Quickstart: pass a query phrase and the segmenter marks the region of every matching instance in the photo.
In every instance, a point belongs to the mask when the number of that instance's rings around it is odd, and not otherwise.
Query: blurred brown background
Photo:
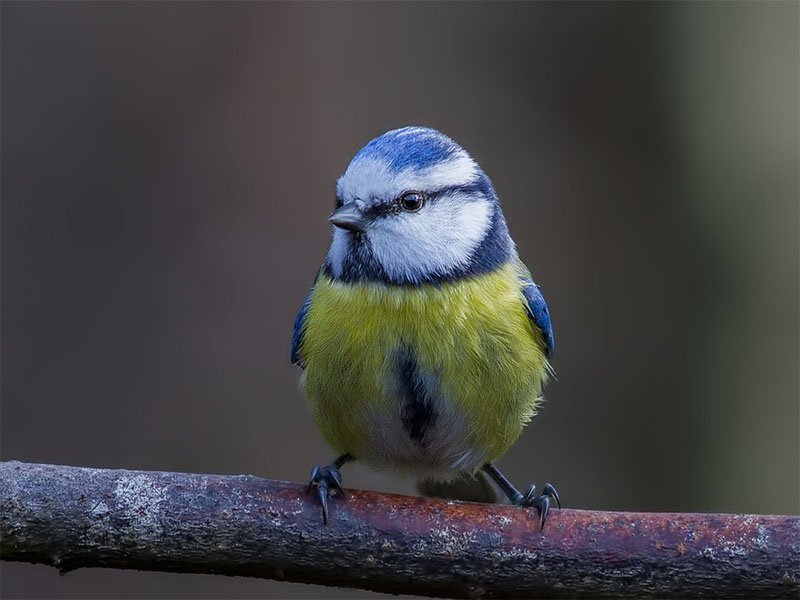
[[[127,468],[251,474],[304,482],[312,464],[332,457],[314,426],[288,359],[293,320],[328,246],[334,182],[358,147],[385,130],[412,123],[437,127],[469,149],[493,180],[520,251],[544,291],[554,317],[557,379],[547,389],[548,403],[500,464],[515,482],[556,483],[566,506],[611,509],[788,513],[798,509],[798,3],[515,3],[511,4],[53,3],[2,2],[2,459]],[[368,597],[372,594],[222,577],[93,570],[59,576],[53,568],[2,563],[3,598],[266,597]],[[347,466],[344,485],[411,492],[413,484]]]

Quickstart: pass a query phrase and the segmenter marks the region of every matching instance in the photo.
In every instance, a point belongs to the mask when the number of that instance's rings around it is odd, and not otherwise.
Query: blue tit
[[[373,467],[445,482],[464,474],[489,476],[515,505],[537,507],[543,527],[551,501],[559,501],[555,490],[549,483],[538,496],[533,485],[522,495],[492,463],[512,445],[535,412],[551,368],[548,363],[554,344],[549,312],[541,292],[518,257],[497,196],[487,175],[466,151],[446,135],[428,127],[407,127],[386,132],[361,148],[337,182],[332,244],[295,322],[290,358],[302,369],[301,382],[322,435],[340,457],[324,468],[314,467],[308,491],[316,487],[327,523],[329,494],[341,489],[340,466],[355,459]]]

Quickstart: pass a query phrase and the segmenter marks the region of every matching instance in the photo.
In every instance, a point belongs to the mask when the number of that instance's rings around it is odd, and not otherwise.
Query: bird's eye
[[[425,199],[425,195],[420,192],[408,192],[401,196],[399,200],[403,209],[410,212],[418,211],[423,206]]]

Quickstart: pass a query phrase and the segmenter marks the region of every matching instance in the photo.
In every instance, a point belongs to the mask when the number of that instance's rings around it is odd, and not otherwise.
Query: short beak
[[[358,232],[363,232],[371,220],[357,207],[355,203],[351,202],[335,210],[329,219],[331,223],[340,228],[351,231]]]

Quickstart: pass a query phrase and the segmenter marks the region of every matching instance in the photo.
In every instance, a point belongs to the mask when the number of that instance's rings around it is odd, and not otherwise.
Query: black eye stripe
[[[482,193],[487,196],[485,187],[481,181],[475,182],[463,185],[454,185],[439,189],[431,195],[434,199],[441,196],[453,193],[462,193],[467,194]]]
[[[423,195],[425,205],[431,204],[436,202],[441,198],[449,196],[453,194],[479,194],[489,197],[493,194],[487,180],[481,179],[467,184],[448,186],[432,192],[418,192],[414,190],[404,191],[395,198],[387,199],[375,204],[372,204],[365,209],[365,214],[373,218],[382,217],[416,211],[410,211],[402,207],[399,200],[405,195],[411,193],[419,193]],[[373,198],[372,202],[377,201]]]
[[[402,212],[402,209],[394,202],[386,202],[378,204],[372,205],[365,209],[364,214],[371,218],[385,217],[386,216]]]

